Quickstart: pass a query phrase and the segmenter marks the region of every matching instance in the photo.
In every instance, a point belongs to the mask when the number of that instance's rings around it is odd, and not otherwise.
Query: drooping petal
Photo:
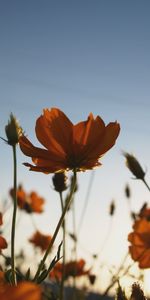
[[[50,167],[44,166],[35,166],[29,163],[24,163],[25,166],[30,168],[29,169],[30,171],[41,172],[42,172],[46,174],[54,173],[58,172],[62,172],[66,170],[66,168],[64,168],[61,166],[48,166]]]
[[[45,159],[49,159],[49,153],[46,149],[42,149],[38,147],[36,147],[23,135],[19,140],[19,144],[21,149],[24,154],[30,157],[36,157]]]

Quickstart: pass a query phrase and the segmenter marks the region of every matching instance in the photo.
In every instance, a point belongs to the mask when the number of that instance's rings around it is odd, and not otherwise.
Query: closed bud
[[[126,164],[129,169],[136,178],[139,179],[144,180],[145,174],[145,173],[137,159],[131,154],[124,152],[124,155],[126,159]]]
[[[98,257],[98,255],[96,254],[94,254],[92,255],[93,259],[97,259]]]
[[[110,205],[109,212],[110,216],[113,216],[115,211],[115,204],[113,200]]]
[[[77,238],[75,234],[69,233],[69,236],[75,241],[73,242],[77,242]]]
[[[128,185],[126,185],[125,190],[125,194],[127,198],[130,198],[131,197],[131,193],[130,188]]]
[[[94,285],[96,279],[96,275],[92,274],[89,274],[88,278],[89,276],[89,280],[92,286],[93,285]]]
[[[21,127],[20,127],[19,123],[15,117],[14,117],[12,113],[10,114],[10,118],[7,125],[5,126],[5,130],[7,138],[7,143],[12,146],[15,146],[19,141],[19,139],[23,132]]]
[[[146,297],[145,297],[143,292],[138,283],[134,283],[132,286],[132,291],[131,295],[130,300],[146,300]]]
[[[66,190],[67,188],[67,183],[66,185],[67,177],[64,172],[60,173],[56,173],[52,178],[53,183],[54,187],[57,192],[62,192]]]
[[[131,216],[130,214],[132,220],[135,221],[137,218],[137,214],[135,212],[131,212]]]

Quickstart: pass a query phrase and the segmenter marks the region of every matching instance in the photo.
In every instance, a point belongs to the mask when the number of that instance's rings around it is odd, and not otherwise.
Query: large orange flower
[[[27,163],[24,164],[30,168],[30,170],[47,173],[53,173],[62,171],[75,169],[78,171],[90,169],[100,165],[99,158],[114,145],[120,130],[120,125],[116,122],[109,123],[106,127],[103,120],[98,115],[95,119],[91,112],[87,120],[74,125],[72,123],[62,111],[57,108],[52,108],[51,110],[47,109],[43,109],[43,114],[37,120],[35,129],[37,138],[44,147],[43,149],[34,146],[24,135],[20,137],[19,142],[22,152],[26,155],[32,158],[34,165]]]
[[[133,260],[138,261],[140,269],[141,268],[150,268],[150,223],[147,219],[143,218],[142,218],[136,221],[135,222],[133,227],[134,231],[128,235],[128,239],[131,244],[129,247],[129,251]]]
[[[41,213],[43,212],[43,208],[44,200],[42,197],[38,196],[38,194],[34,191],[29,192],[31,193],[26,193],[26,192],[23,188],[20,184],[17,190],[17,203],[20,209],[24,210],[29,213]],[[14,194],[14,190],[13,187],[10,191],[10,195],[12,196],[12,199]]]
[[[22,282],[15,286],[10,286],[7,284],[1,289],[0,290],[0,299],[3,300],[9,300],[7,299],[16,300],[42,300],[42,291],[41,287],[31,282]]]

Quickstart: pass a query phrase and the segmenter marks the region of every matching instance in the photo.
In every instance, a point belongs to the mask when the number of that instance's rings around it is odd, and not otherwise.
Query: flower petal
[[[99,158],[112,147],[115,143],[120,131],[120,125],[116,122],[110,122],[106,127],[103,135],[99,140],[97,135],[97,140],[93,146],[93,149],[90,150],[89,157],[93,157],[94,158],[99,157]]]
[[[23,135],[24,136],[21,136],[19,140],[19,144],[21,149],[24,154],[30,157],[37,157],[47,159],[49,159],[49,152],[45,149],[43,149],[36,147]]]
[[[75,125],[73,129],[74,135],[74,140],[75,144],[91,146],[89,145],[94,144],[97,142],[97,138],[101,138],[99,137],[104,133],[105,127],[105,125],[103,121],[100,117],[97,116],[96,119],[94,119],[92,114],[90,114],[87,120],[79,123]]]
[[[63,152],[63,156],[66,152],[70,152],[70,148],[72,141],[72,131],[73,125],[71,122],[64,113],[60,110],[56,108],[52,108],[51,110],[46,109],[44,110],[44,114],[40,116],[37,120],[35,129],[38,140],[49,150],[60,154],[60,156]]]
[[[41,300],[42,292],[42,290],[40,286],[35,284],[31,282],[22,282],[15,286],[9,286],[7,285],[5,289],[4,287],[4,291],[0,292],[0,299],[3,300],[9,300],[7,299],[16,300],[37,300]]]
[[[52,166],[54,165],[48,166],[37,166],[39,165],[35,166],[33,165],[28,163],[24,163],[24,165],[30,168],[30,171],[42,172],[46,174],[60,172],[62,172],[66,170],[66,167],[62,167],[62,165],[57,166],[59,165]]]

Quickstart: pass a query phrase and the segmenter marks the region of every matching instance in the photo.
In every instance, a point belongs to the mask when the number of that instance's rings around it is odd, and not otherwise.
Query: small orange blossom
[[[63,268],[63,264],[59,262],[55,265],[53,269],[50,273],[49,275],[50,279],[61,280],[63,272],[64,272],[64,279],[66,280],[70,277],[78,277],[86,275],[89,275],[90,271],[91,270],[85,270],[85,265],[86,263],[84,259],[81,259],[77,261],[71,261],[67,262],[64,266],[64,271]]]
[[[51,240],[51,237],[52,236],[43,234],[37,230],[34,234],[29,240],[29,242],[30,242],[36,247],[38,247],[43,251],[47,249],[49,244]]]
[[[139,267],[142,268],[150,268],[150,223],[146,218],[142,218],[140,219],[135,221],[134,225],[133,226],[133,232],[131,232],[128,236],[128,240],[131,244],[129,247],[129,251],[133,260],[137,261],[139,263]]]
[[[38,194],[34,191],[29,192],[31,193],[27,193],[20,184],[17,190],[17,203],[20,209],[24,210],[29,213],[41,213],[43,212],[43,208],[44,200],[42,197],[38,196]],[[13,198],[14,191],[13,188],[10,190],[10,194],[12,197]]]

